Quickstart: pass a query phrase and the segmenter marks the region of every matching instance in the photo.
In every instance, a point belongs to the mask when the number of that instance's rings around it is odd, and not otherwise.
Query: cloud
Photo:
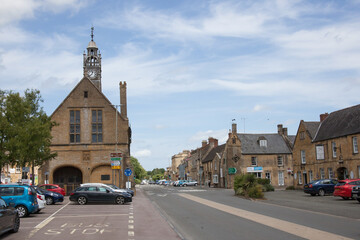
[[[144,157],[148,157],[152,155],[151,151],[148,149],[145,149],[137,151],[133,154],[134,157],[139,158]]]
[[[195,145],[194,147],[195,149],[195,146],[200,146],[203,140],[208,140],[209,137],[212,137],[218,139],[219,143],[220,144],[225,143],[228,138],[228,131],[224,129],[220,130],[210,130],[202,132],[198,132],[189,139],[189,142],[194,145]]]

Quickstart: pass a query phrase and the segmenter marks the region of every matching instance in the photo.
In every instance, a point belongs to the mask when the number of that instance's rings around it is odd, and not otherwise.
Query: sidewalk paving
[[[169,224],[159,211],[145,195],[141,188],[136,188],[136,195],[133,200],[134,218],[134,235],[133,239],[140,240],[157,240],[161,239],[172,240],[179,240],[181,239],[178,235]]]

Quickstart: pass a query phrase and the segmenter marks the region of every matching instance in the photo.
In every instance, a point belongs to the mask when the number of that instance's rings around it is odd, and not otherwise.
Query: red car
[[[344,180],[340,180],[334,188],[334,191],[333,196],[339,196],[346,200],[352,198],[352,188],[356,185],[360,185],[360,179],[348,179]]]
[[[42,189],[58,193],[63,194],[61,195],[65,196],[65,189],[61,188],[59,185],[53,184],[43,184],[41,185],[37,186],[41,188],[42,188]]]

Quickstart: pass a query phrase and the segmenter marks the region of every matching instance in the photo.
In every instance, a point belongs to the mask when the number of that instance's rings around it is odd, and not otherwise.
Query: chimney
[[[320,122],[322,122],[327,118],[329,114],[327,113],[323,113],[325,114],[320,114]]]
[[[120,104],[121,116],[125,119],[127,119],[127,104],[126,87],[126,81],[119,83],[120,89]]]
[[[237,134],[237,127],[236,123],[232,123],[232,132],[233,134]]]
[[[283,134],[283,125],[282,124],[278,124],[277,126],[278,130],[278,134],[281,135]]]
[[[283,128],[283,134],[284,136],[288,136],[288,129],[287,128]]]
[[[205,147],[207,145],[207,141],[205,140],[203,140],[202,143],[202,147]]]
[[[208,140],[211,148],[214,148],[218,146],[218,139],[216,139],[211,137],[210,136]]]

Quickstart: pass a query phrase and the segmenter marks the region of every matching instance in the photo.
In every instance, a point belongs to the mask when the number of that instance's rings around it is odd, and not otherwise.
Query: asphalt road
[[[360,239],[360,204],[356,201],[345,201],[328,196],[322,197],[311,197],[299,191],[277,191],[266,194],[267,200],[252,201],[234,196],[232,190],[191,187],[178,188],[167,186],[146,185],[141,187],[146,193],[149,198],[167,220],[179,234],[182,239],[192,240],[231,239],[354,239]]]

